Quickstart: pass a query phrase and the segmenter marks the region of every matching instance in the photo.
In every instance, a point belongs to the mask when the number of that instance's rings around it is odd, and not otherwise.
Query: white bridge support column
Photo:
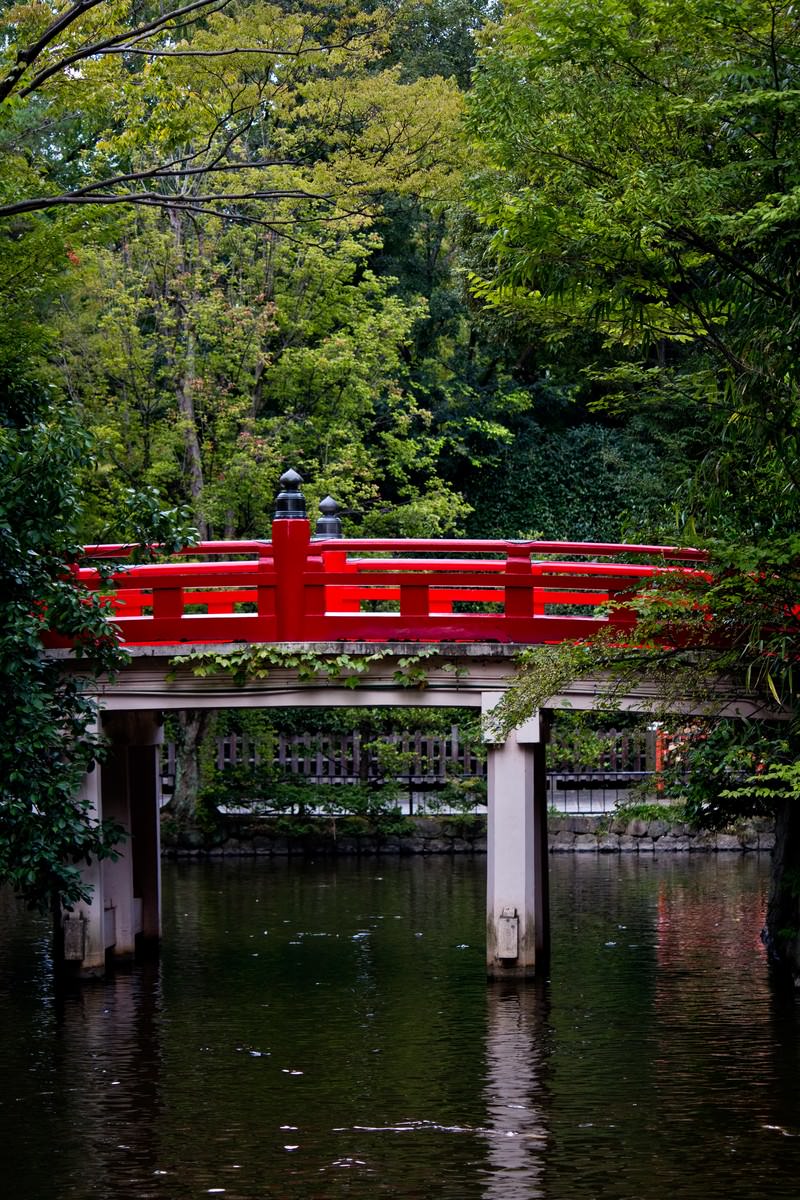
[[[487,972],[490,979],[532,978],[546,967],[549,954],[549,913],[546,762],[547,713],[538,713],[512,732],[504,742],[489,743],[488,759]],[[484,711],[490,711],[499,698],[497,694],[484,695]]]
[[[152,731],[153,741],[147,745],[139,744],[129,747],[129,785],[133,802],[131,808],[131,825],[133,856],[133,886],[135,901],[139,906],[137,931],[142,941],[150,946],[157,946],[161,936],[161,889],[160,822],[161,786],[159,766],[159,747],[163,739],[163,726],[159,723]]]
[[[103,885],[104,863],[95,860],[82,868],[82,878],[92,889],[91,901],[87,902],[78,902],[72,911],[64,914],[62,925],[62,943],[65,962],[81,976],[88,977],[103,975],[105,968],[105,951]],[[88,801],[88,815],[91,822],[103,820],[102,805],[101,772],[98,765],[94,764],[93,769],[84,776],[81,792],[81,798]]]
[[[120,962],[132,959],[137,946],[137,938],[156,943],[160,935],[160,870],[158,746],[163,738],[160,715],[147,711],[110,713],[104,720],[103,731],[110,745],[105,761],[85,777],[84,787],[92,802],[92,814],[97,821],[113,820],[123,827],[127,837],[117,846],[118,858],[93,862],[83,870],[83,879],[93,887],[91,903],[79,905],[63,919],[64,957],[78,975],[88,977],[104,973],[107,957]]]

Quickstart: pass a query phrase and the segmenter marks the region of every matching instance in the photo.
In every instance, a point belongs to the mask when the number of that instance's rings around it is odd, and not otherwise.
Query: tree
[[[282,205],[303,202],[325,221],[368,206],[381,178],[397,172],[409,184],[434,160],[451,161],[446,130],[450,90],[434,79],[426,87],[399,84],[398,69],[370,70],[382,51],[384,12],[365,14],[352,5],[318,7],[312,2],[294,14],[262,0],[194,0],[167,10],[132,7],[123,0],[79,0],[56,12],[46,2],[14,7],[6,14],[0,72],[0,142],[6,154],[0,218],[65,209],[124,205],[221,216],[255,224],[293,220]],[[327,135],[326,154],[317,154],[319,133]]]
[[[88,732],[92,709],[77,683],[62,672],[54,661],[42,658],[40,638],[44,611],[58,630],[85,640],[86,649],[102,665],[112,669],[119,661],[113,639],[108,639],[106,620],[98,601],[82,604],[83,598],[65,574],[65,557],[78,553],[73,518],[76,499],[70,474],[83,447],[77,432],[57,425],[45,399],[27,379],[3,380],[0,438],[0,563],[4,600],[0,617],[0,662],[5,696],[18,698],[3,724],[0,746],[2,793],[0,801],[0,877],[43,909],[49,907],[52,897],[69,904],[85,894],[75,860],[110,853],[116,836],[112,829],[90,826],[86,805],[75,799],[81,779],[96,754],[96,740]]]
[[[460,105],[455,87],[438,78],[401,83],[399,68],[382,67],[384,13],[362,15],[356,8],[308,5],[294,15],[260,0],[199,0],[167,10],[132,7],[117,0],[81,0],[56,12],[46,3],[12,7],[0,22],[0,296],[12,312],[43,306],[79,266],[86,248],[124,243],[131,237],[130,213],[160,213],[176,244],[155,267],[165,277],[193,272],[191,237],[203,237],[206,219],[243,225],[289,242],[302,233],[303,241],[324,247],[331,229],[366,230],[387,190],[435,193],[451,183],[459,152],[454,128]],[[31,322],[23,329],[26,345],[36,332],[45,355],[50,351],[48,323]],[[177,322],[192,294],[176,289],[173,317]],[[191,338],[180,337],[177,357],[192,365]],[[188,459],[197,457],[189,440],[192,420],[185,420]],[[181,402],[188,413],[192,401],[185,386]]]
[[[710,677],[726,676],[790,715],[797,710],[798,596],[800,589],[797,314],[800,307],[800,240],[795,219],[800,171],[798,144],[800,34],[791,5],[750,0],[741,3],[578,3],[565,8],[551,0],[511,2],[506,15],[486,36],[470,109],[481,167],[472,180],[472,204],[486,236],[472,286],[483,303],[528,325],[543,344],[563,355],[580,342],[583,377],[592,383],[595,405],[657,421],[677,405],[694,407],[688,438],[693,444],[679,509],[683,538],[707,545],[711,556],[705,578],[660,581],[641,603],[637,647],[622,651],[608,645],[539,656],[517,698],[524,708],[569,672],[606,664],[628,677],[650,673],[666,691],[703,688]],[[800,973],[800,890],[797,886],[800,798],[794,762],[799,744],[795,718],[772,735],[773,759],[747,785],[777,810],[779,834],[766,935],[774,955]]]
[[[438,77],[408,78],[387,57],[387,13],[348,5],[306,4],[294,11],[255,0],[201,0],[164,8],[91,0],[54,11],[47,3],[15,8],[6,14],[0,83],[0,293],[19,319],[7,345],[26,344],[52,367],[48,378],[65,390],[84,427],[95,435],[96,456],[80,472],[85,495],[80,530],[86,540],[118,540],[127,492],[145,483],[178,505],[188,500],[203,536],[266,535],[276,479],[295,460],[311,479],[310,502],[332,490],[354,511],[350,524],[430,535],[453,528],[466,509],[458,494],[434,477],[440,441],[430,429],[430,414],[403,388],[403,353],[422,302],[391,295],[392,279],[377,280],[368,262],[377,240],[371,227],[388,194],[436,197],[451,189],[459,155],[457,88]],[[202,733],[200,714],[186,720],[187,745]]]
[[[88,894],[78,869],[81,861],[112,855],[121,831],[109,823],[93,823],[87,802],[79,796],[79,784],[103,751],[100,737],[94,732],[96,709],[86,691],[86,681],[117,669],[125,659],[109,620],[108,601],[78,585],[70,568],[82,561],[77,532],[80,518],[79,469],[90,452],[90,440],[23,361],[15,375],[0,373],[0,648],[0,679],[7,702],[0,734],[0,882],[8,883],[32,905],[44,910],[71,905]],[[85,678],[80,680],[55,657],[43,655],[41,637],[45,628],[60,635],[85,662]],[[164,533],[168,525],[183,543],[179,530],[181,514],[156,512],[150,507],[146,532]],[[140,496],[130,511],[141,517],[151,498]],[[159,518],[157,530],[148,521],[155,514]],[[140,526],[127,532],[144,533]]]
[[[191,503],[204,536],[267,536],[277,479],[288,464],[297,463],[308,480],[311,505],[330,491],[350,510],[348,529],[383,529],[431,535],[456,527],[465,507],[457,492],[435,476],[441,438],[423,404],[409,391],[404,356],[413,324],[425,308],[419,299],[392,296],[390,279],[377,277],[367,266],[373,237],[331,230],[320,245],[268,238],[259,230],[185,229],[179,243],[170,229],[150,221],[131,231],[122,250],[89,251],[82,257],[83,285],[63,297],[58,318],[61,367],[72,397],[100,441],[103,466],[87,484],[94,497],[94,538],[108,538],[119,493],[141,481]]]
[[[470,523],[479,527],[485,536],[514,537],[534,536],[571,541],[617,541],[621,538],[623,521],[644,523],[667,498],[659,477],[662,465],[653,447],[626,431],[586,422],[563,430],[551,430],[528,419],[510,447],[502,452],[493,472],[493,486],[484,478],[468,493],[476,511]],[[502,478],[503,488],[496,486]]]
[[[387,53],[388,62],[400,65],[406,78],[414,79],[423,76],[453,77],[464,92],[469,88],[475,61],[475,35],[496,6],[492,0],[426,0],[422,3],[397,0],[390,6],[395,18]]]
[[[430,433],[430,413],[403,389],[401,359],[411,326],[423,311],[418,296],[403,303],[370,273],[369,258],[377,243],[372,227],[388,195],[433,198],[452,192],[460,152],[456,126],[460,105],[456,87],[436,76],[405,78],[387,56],[387,13],[308,3],[295,13],[259,0],[200,0],[168,10],[133,10],[112,0],[91,0],[54,15],[47,4],[13,12],[7,26],[6,75],[0,78],[0,138],[9,153],[0,180],[0,229],[14,230],[5,277],[10,305],[17,305],[28,242],[44,240],[42,258],[62,261],[57,349],[71,394],[108,451],[107,469],[95,477],[94,536],[110,521],[119,487],[141,478],[192,504],[201,532],[264,533],[277,474],[298,456],[320,494],[334,490],[357,512],[367,509],[373,521],[390,504],[407,530],[430,533],[449,528],[465,508],[451,490],[429,484],[439,443]],[[372,433],[367,465],[364,432]]]
[[[713,488],[715,510],[761,534],[775,525],[773,498],[784,485],[794,495],[797,483],[797,362],[791,345],[799,293],[795,282],[798,245],[791,215],[798,177],[796,78],[800,41],[790,8],[755,0],[734,8],[696,4],[631,6],[578,4],[567,10],[545,1],[533,6],[512,4],[504,22],[490,30],[472,99],[472,121],[485,166],[472,183],[473,205],[488,234],[483,269],[474,273],[475,292],[491,307],[519,314],[546,341],[561,348],[590,331],[595,339],[585,364],[606,404],[670,403],[683,396],[703,407],[727,436],[709,455],[708,465],[727,486]]]

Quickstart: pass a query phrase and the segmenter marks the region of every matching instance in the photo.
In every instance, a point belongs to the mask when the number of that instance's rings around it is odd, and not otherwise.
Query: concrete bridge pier
[[[92,816],[98,821],[113,820],[123,827],[127,838],[117,846],[118,858],[92,862],[83,869],[84,880],[93,887],[91,902],[78,904],[72,912],[64,914],[63,929],[64,958],[70,969],[81,978],[104,974],[108,957],[121,963],[132,958],[139,943],[157,943],[160,936],[160,867],[158,746],[163,738],[160,715],[147,711],[110,713],[103,721],[103,733],[111,745],[105,760],[84,778],[84,795],[90,799]]]
[[[547,968],[550,944],[547,825],[546,752],[549,713],[539,712],[510,734],[505,741],[490,744],[488,752],[487,971],[489,979],[530,979]],[[490,711],[500,696],[484,695],[483,711]]]

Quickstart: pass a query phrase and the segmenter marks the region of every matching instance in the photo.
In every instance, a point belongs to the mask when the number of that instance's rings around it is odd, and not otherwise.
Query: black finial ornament
[[[283,490],[277,495],[274,516],[274,520],[306,519],[306,504],[305,499],[300,489],[303,479],[295,470],[289,469],[279,478]]]
[[[317,519],[314,535],[316,539],[333,539],[342,537],[342,522],[338,515],[339,505],[329,494],[319,504],[319,508],[322,515]]]

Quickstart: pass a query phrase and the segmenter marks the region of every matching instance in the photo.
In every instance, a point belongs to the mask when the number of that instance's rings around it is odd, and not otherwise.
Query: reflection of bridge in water
[[[628,603],[640,587],[660,574],[697,574],[704,556],[698,551],[651,546],[473,540],[312,539],[296,473],[285,474],[270,541],[203,543],[169,563],[129,564],[129,547],[92,547],[91,555],[118,558],[112,609],[131,659],[116,679],[98,685],[103,729],[113,749],[101,768],[87,776],[83,787],[97,817],[118,820],[131,835],[119,860],[95,863],[85,870],[95,894],[65,919],[65,954],[83,974],[102,972],[107,954],[121,959],[133,953],[136,939],[160,937],[158,748],[164,710],[304,706],[464,706],[490,713],[505,693],[521,647],[587,638],[603,628],[629,635],[636,618]],[[546,751],[548,712],[535,714],[504,740],[488,735],[487,967],[490,977],[530,977],[549,950]],[[173,666],[175,655],[209,648],[234,655],[253,642],[293,651],[290,657],[275,654],[270,668],[237,681],[222,665],[199,678],[188,664]],[[592,708],[598,695],[598,681],[582,679],[548,701],[548,707]],[[107,586],[96,569],[77,570],[77,580],[91,590]],[[621,707],[638,709],[648,697],[641,691],[620,699]],[[71,660],[70,649],[49,638],[50,651]],[[733,698],[725,711],[744,714],[750,707]],[[409,659],[425,686],[409,686]],[[336,532],[329,515],[321,522],[326,539]]]

